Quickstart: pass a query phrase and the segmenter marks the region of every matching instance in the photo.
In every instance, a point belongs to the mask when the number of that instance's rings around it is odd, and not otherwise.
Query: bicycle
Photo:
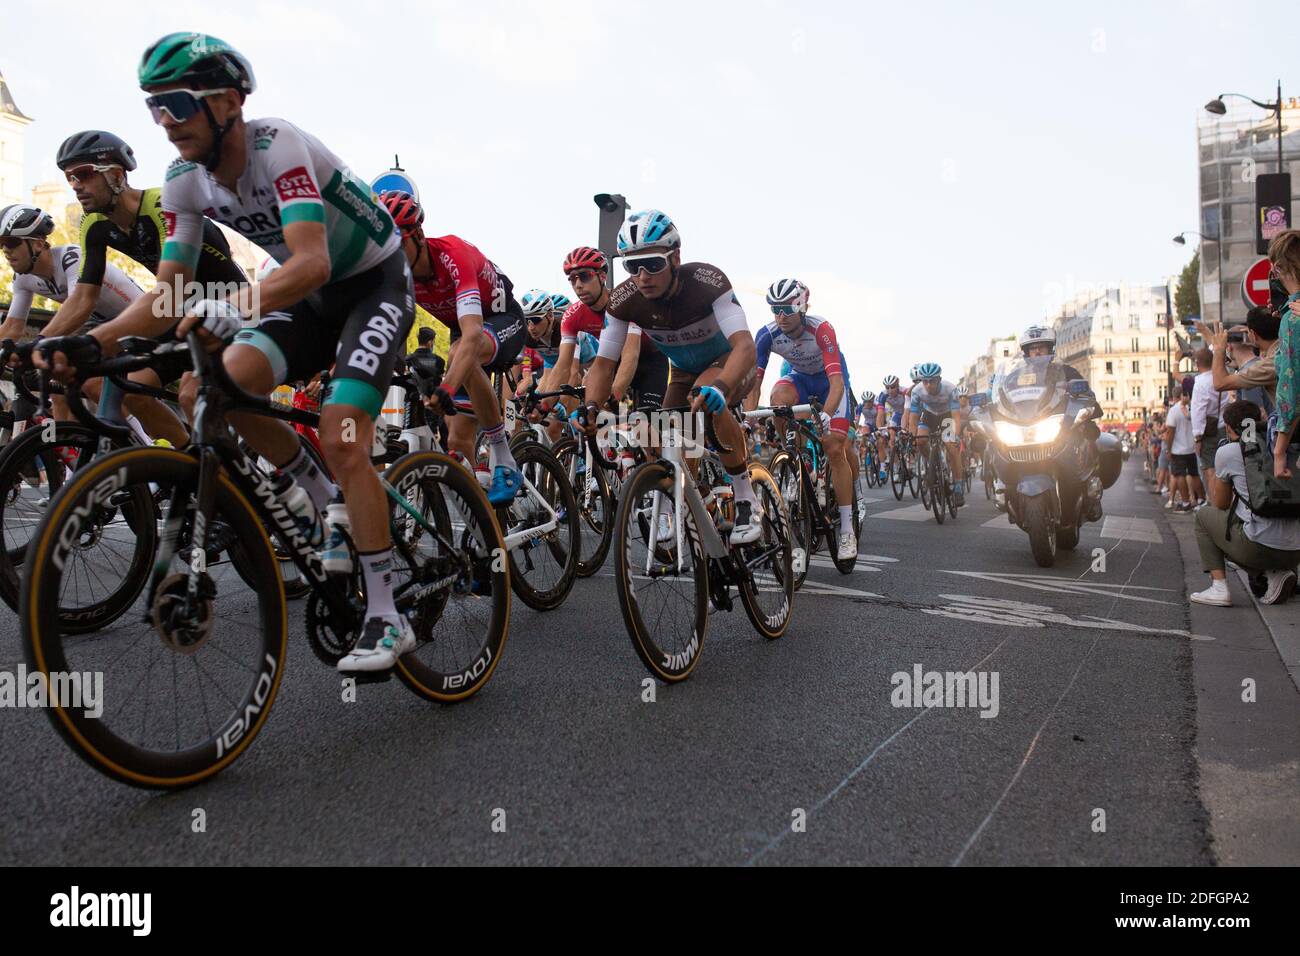
[[[842,575],[852,573],[857,563],[856,558],[841,560],[837,554],[841,530],[838,505],[829,467],[815,420],[820,407],[815,400],[806,405],[760,409],[746,415],[787,419],[792,426],[786,432],[784,445],[778,448],[768,466],[790,511],[790,520],[795,548],[796,590],[807,577],[808,559],[819,550],[818,540],[825,538],[833,564]],[[852,507],[853,535],[860,538],[862,516],[854,489]],[[812,418],[798,418],[794,416],[810,413]]]
[[[928,499],[927,508],[932,511],[938,524],[942,525],[945,520],[945,512],[950,512],[955,521],[957,514],[957,508],[955,502],[953,481],[944,443],[935,436],[931,436],[927,443],[928,447],[924,498]]]
[[[917,498],[920,484],[917,473],[918,461],[915,452],[914,438],[910,432],[900,430],[894,437],[890,452],[888,467],[891,487],[896,499],[901,501],[904,489],[910,491],[913,499]]]
[[[194,440],[185,451],[154,447],[124,448],[99,457],[77,471],[51,502],[27,553],[20,599],[22,632],[27,666],[46,677],[82,671],[103,673],[104,699],[115,703],[96,719],[52,699],[46,714],[77,756],[113,779],[141,788],[176,789],[206,781],[242,755],[264,726],[283,678],[288,638],[287,610],[270,528],[311,589],[306,608],[307,640],[317,658],[335,665],[354,645],[364,617],[364,581],[354,560],[352,573],[329,574],[267,477],[229,433],[226,414],[243,411],[289,422],[311,423],[314,416],[245,392],[230,380],[217,353],[208,354],[192,331],[186,342],[199,381]],[[382,475],[392,536],[396,609],[409,617],[419,644],[388,673],[348,675],[359,681],[398,679],[423,699],[448,704],[466,699],[484,688],[499,663],[508,633],[511,577],[500,530],[478,481],[449,456],[430,451],[404,455]],[[147,496],[152,488],[167,505],[160,529],[149,514],[138,527],[157,539],[134,612],[81,640],[63,628],[56,601],[75,542],[94,515],[121,494]],[[206,564],[208,536],[219,521],[227,524],[257,586],[252,589]],[[100,361],[85,377],[116,374],[130,367],[130,358]],[[50,352],[75,350],[68,340],[50,339],[40,345]]]
[[[736,588],[751,624],[761,636],[771,641],[780,638],[789,626],[793,600],[792,548],[787,510],[771,473],[761,463],[749,462],[748,471],[757,502],[751,520],[761,522],[761,537],[752,544],[730,546],[721,536],[729,530],[730,512],[724,495],[711,512],[686,464],[682,431],[672,417],[690,414],[689,406],[660,409],[670,424],[659,453],[634,469],[627,479],[615,519],[615,575],[621,614],[637,655],[653,677],[668,684],[686,680],[698,665],[707,630],[710,605],[718,610],[733,610],[732,587]],[[731,452],[716,436],[711,416],[704,416],[708,439],[722,455]],[[598,449],[593,447],[593,459],[606,468]]]

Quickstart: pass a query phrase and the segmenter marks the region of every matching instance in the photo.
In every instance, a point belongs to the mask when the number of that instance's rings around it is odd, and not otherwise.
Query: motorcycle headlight
[[[1031,425],[1019,426],[1009,422],[999,421],[996,426],[998,439],[1005,445],[1012,447],[1034,444],[1049,444],[1058,437],[1063,427],[1064,415],[1055,415]]]

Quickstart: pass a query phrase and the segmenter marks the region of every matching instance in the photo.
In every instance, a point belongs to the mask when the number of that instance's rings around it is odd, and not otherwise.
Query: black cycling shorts
[[[414,319],[414,297],[412,276],[404,254],[399,250],[380,263],[363,273],[329,284],[291,308],[265,315],[257,327],[240,330],[233,342],[249,345],[264,353],[271,364],[276,384],[310,379],[317,373],[335,366],[320,405],[341,404],[360,408],[374,419],[378,417]]]
[[[664,397],[668,385],[669,363],[663,352],[657,349],[647,350],[643,348],[638,357],[637,368],[630,383],[630,389],[634,395],[637,409],[661,409]]]
[[[483,314],[483,331],[493,343],[493,356],[482,368],[489,373],[509,371],[523,349],[527,338],[527,328],[521,307],[513,295],[513,283],[503,274],[498,272],[498,277],[502,283],[505,293],[506,311],[498,313]],[[451,328],[451,342],[456,343],[462,336],[458,323]]]
[[[937,434],[946,441],[950,443],[957,443],[959,435],[947,435],[953,421],[951,413],[941,414],[922,409],[919,416],[918,431],[919,435]]]

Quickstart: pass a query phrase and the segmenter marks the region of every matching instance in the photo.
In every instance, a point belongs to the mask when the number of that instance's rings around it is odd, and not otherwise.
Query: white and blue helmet
[[[658,210],[652,209],[631,213],[619,233],[617,241],[617,251],[620,256],[630,256],[650,249],[661,250],[675,250],[681,247],[681,238],[673,221],[664,213]]]
[[[781,308],[783,312],[787,310],[800,314],[807,313],[809,297],[809,291],[803,283],[794,278],[778,279],[769,288],[766,299],[768,305],[774,309]]]
[[[553,311],[553,304],[551,294],[539,289],[532,289],[523,296],[521,303],[523,313],[526,318],[535,317],[543,317]]]
[[[563,314],[572,304],[571,300],[566,296],[560,293],[551,294],[552,307],[557,314]]]
[[[927,362],[919,365],[916,369],[916,378],[922,380],[927,379],[940,378],[942,374],[942,370],[939,364],[932,362]]]

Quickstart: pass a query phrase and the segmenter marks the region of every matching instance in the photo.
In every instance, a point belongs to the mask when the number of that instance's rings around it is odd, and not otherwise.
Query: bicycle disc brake
[[[189,574],[173,573],[163,579],[156,591],[150,609],[150,620],[164,645],[182,654],[191,655],[196,653],[211,635],[213,627],[212,601],[216,594],[216,588],[207,572],[199,575],[198,604],[188,601]]]

